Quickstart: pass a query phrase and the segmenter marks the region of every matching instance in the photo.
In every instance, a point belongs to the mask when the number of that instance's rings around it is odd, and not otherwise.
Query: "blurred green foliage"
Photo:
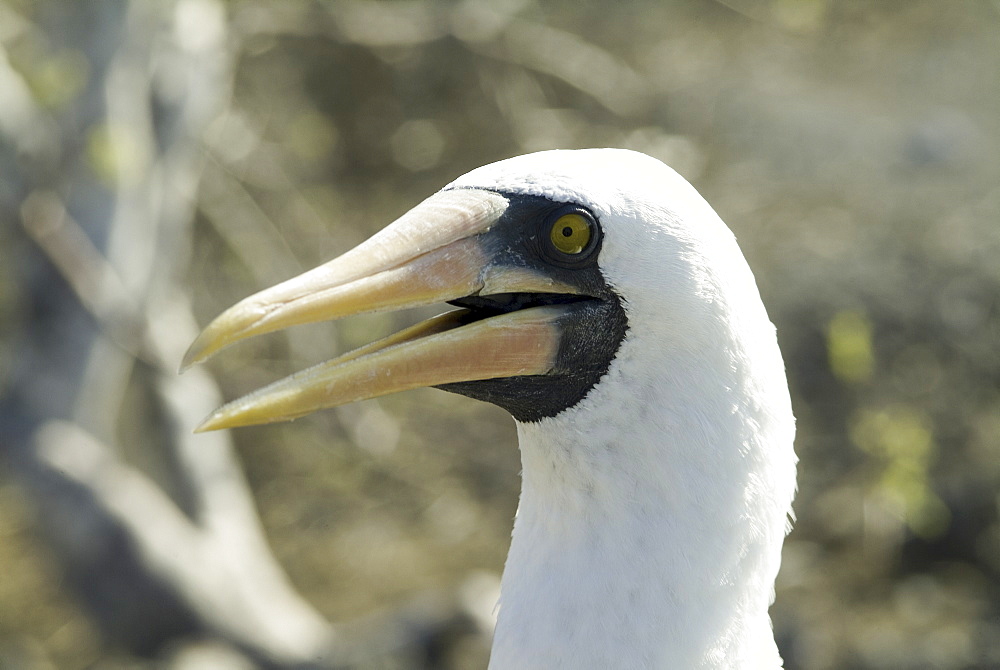
[[[827,327],[827,336],[830,368],[834,375],[841,381],[848,384],[869,381],[874,370],[874,356],[872,338],[872,325],[864,314],[854,311],[842,311],[833,316]]]

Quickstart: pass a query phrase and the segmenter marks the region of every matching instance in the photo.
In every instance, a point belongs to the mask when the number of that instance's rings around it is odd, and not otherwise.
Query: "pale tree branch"
[[[412,668],[434,664],[426,649],[440,632],[481,628],[455,596],[419,598],[400,610],[353,623],[341,634],[296,592],[270,550],[228,432],[194,436],[190,430],[222,401],[215,383],[203,369],[176,375],[176,366],[198,330],[183,283],[190,255],[191,227],[206,155],[202,139],[210,124],[226,112],[234,66],[225,6],[217,0],[105,0],[75,4],[56,19],[40,11],[18,29],[87,54],[90,77],[75,101],[54,112],[41,105],[0,44],[0,156],[8,187],[0,190],[0,218],[20,221],[23,234],[33,242],[17,271],[25,307],[35,318],[22,320],[9,382],[0,396],[0,454],[9,472],[37,509],[37,528],[61,563],[66,581],[109,644],[134,654],[156,656],[179,670],[205,663],[282,668],[389,667],[401,659]],[[235,206],[229,216],[263,217],[241,185],[217,165],[207,182],[212,198]],[[206,208],[206,213],[235,246],[243,246],[227,212]],[[273,256],[281,275],[300,269],[290,251]],[[137,396],[152,409],[135,416]],[[286,250],[283,241],[272,236],[272,247]]]
[[[25,327],[12,391],[0,400],[3,452],[19,484],[37,504],[39,525],[62,562],[67,578],[108,640],[138,654],[157,653],[167,642],[188,636],[215,636],[266,666],[332,666],[333,629],[294,591],[270,551],[227,433],[193,437],[189,430],[221,400],[213,381],[201,371],[177,378],[174,367],[196,330],[190,306],[177,284],[184,272],[201,157],[200,136],[228,95],[231,72],[223,5],[213,0],[184,0],[180,2],[105,2],[74,5],[80,22],[97,22],[103,28],[79,46],[90,58],[94,76],[73,112],[90,115],[85,131],[105,142],[109,185],[93,172],[94,157],[77,151],[76,123],[40,112],[23,80],[4,57],[0,62],[0,89],[10,93],[0,108],[0,131],[28,167],[19,174],[20,197],[2,203],[7,214],[15,214],[48,261],[24,269],[23,285],[41,318]],[[147,429],[136,418],[121,415],[124,399],[137,384],[148,388],[159,407],[157,424]],[[160,449],[170,472],[151,478],[124,456]],[[57,172],[29,168],[50,161],[56,153],[64,167]],[[87,39],[83,33],[48,38]]]
[[[616,116],[639,117],[648,112],[653,102],[653,85],[638,72],[613,54],[581,36],[519,16],[526,3],[522,0],[492,3],[459,3],[452,5],[416,0],[387,3],[368,0],[350,0],[318,6],[303,4],[289,5],[275,12],[271,6],[249,3],[242,4],[234,22],[243,35],[275,35],[320,36],[373,48],[410,47],[433,42],[449,36],[461,40],[469,50],[480,55],[559,80],[591,98]]]

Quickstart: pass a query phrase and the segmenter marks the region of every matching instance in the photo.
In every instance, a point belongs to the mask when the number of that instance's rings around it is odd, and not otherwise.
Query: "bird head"
[[[364,243],[336,259],[247,298],[219,315],[192,344],[181,368],[186,368],[245,338],[304,323],[444,302],[459,308],[284,379],[218,409],[198,429],[209,430],[292,419],[320,409],[417,387],[432,386],[498,404],[523,423],[555,416],[581,402],[609,370],[630,330],[639,325],[664,348],[698,349],[717,327],[729,284],[739,285],[750,274],[728,230],[691,186],[663,163],[637,152],[608,149],[532,153],[475,169],[430,197]]]

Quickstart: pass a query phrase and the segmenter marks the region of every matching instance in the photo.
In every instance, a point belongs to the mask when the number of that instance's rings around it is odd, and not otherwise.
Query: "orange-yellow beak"
[[[222,313],[196,339],[183,359],[182,370],[245,338],[292,326],[356,314],[393,310],[483,295],[537,293],[576,294],[577,289],[534,270],[493,262],[483,238],[509,207],[507,199],[496,192],[474,189],[443,191],[428,199],[364,243],[331,262],[247,298]],[[413,388],[504,377],[547,374],[555,363],[560,341],[559,321],[567,312],[563,305],[549,305],[522,309],[477,320],[466,310],[452,311],[334,359],[292,375],[218,409],[196,430],[203,431],[288,420],[322,409]]]

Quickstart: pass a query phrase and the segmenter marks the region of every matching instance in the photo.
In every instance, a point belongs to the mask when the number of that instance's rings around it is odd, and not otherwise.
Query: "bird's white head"
[[[794,425],[780,351],[751,273],[730,231],[693,187],[663,163],[634,151],[597,149],[532,153],[479,168],[456,180],[363,245],[330,263],[239,303],[210,325],[189,352],[186,363],[196,362],[237,340],[297,323],[444,300],[463,308],[282,381],[221,409],[206,422],[207,429],[290,418],[324,407],[418,386],[432,385],[499,404],[517,419],[524,474],[521,501],[505,572],[491,668],[567,667],[772,668],[781,666],[767,615],[795,486]]]
[[[518,425],[525,483],[504,585],[494,658],[497,667],[556,667],[565,657],[550,641],[572,637],[578,656],[563,667],[779,667],[767,614],[795,488],[794,426],[781,356],[752,274],[731,232],[695,189],[666,165],[641,153],[605,149],[535,153],[480,168],[455,181],[455,185],[534,195],[587,207],[601,224],[603,238],[598,265],[610,289],[620,297],[628,328],[603,377],[578,403],[551,417]]]

